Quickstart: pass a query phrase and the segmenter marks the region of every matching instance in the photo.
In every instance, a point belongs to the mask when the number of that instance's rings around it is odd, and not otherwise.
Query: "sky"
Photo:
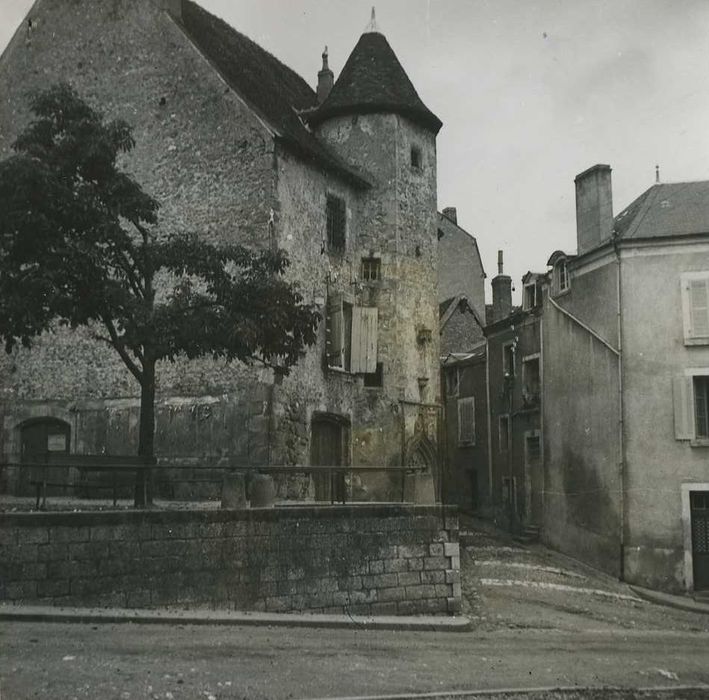
[[[576,251],[574,176],[595,163],[611,164],[615,215],[655,182],[655,165],[659,164],[662,183],[709,179],[709,1],[699,0],[376,0],[377,26],[390,43],[425,104],[444,122],[438,137],[438,207],[457,206],[458,223],[476,237],[489,280],[496,274],[497,249],[505,251],[505,273],[512,275],[519,300],[522,275],[528,270],[543,271],[553,250]],[[370,19],[371,0],[200,0],[201,5],[259,43],[315,86],[324,46],[328,45],[330,66],[337,75]],[[31,0],[0,0],[0,51],[31,5]]]

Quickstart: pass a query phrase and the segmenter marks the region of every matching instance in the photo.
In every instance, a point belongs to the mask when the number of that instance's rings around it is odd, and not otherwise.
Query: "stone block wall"
[[[461,594],[457,510],[449,508],[422,506],[364,506],[338,507],[295,507],[233,511],[137,511],[123,512],[0,514],[0,601],[31,604],[152,608],[171,606],[222,608],[279,612],[302,611],[361,614],[443,614],[460,612]]]

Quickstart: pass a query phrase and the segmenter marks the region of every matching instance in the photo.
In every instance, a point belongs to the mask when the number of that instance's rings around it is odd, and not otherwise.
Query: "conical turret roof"
[[[384,35],[378,32],[373,31],[363,34],[348,59],[326,100],[308,119],[315,126],[330,117],[339,115],[389,112],[402,115],[437,134],[443,124],[423,103]]]

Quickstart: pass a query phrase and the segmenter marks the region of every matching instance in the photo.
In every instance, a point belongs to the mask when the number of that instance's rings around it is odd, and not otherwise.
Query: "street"
[[[30,698],[312,698],[524,688],[621,686],[628,688],[675,687],[668,694],[641,697],[709,697],[709,616],[704,616],[654,605],[636,598],[628,587],[539,545],[522,547],[500,532],[463,529],[462,558],[464,611],[473,621],[473,630],[463,633],[372,631],[358,629],[326,630],[312,628],[107,624],[5,623],[0,630],[0,698],[7,700]],[[682,695],[680,688],[704,684],[707,688]],[[602,693],[582,697],[607,697]]]

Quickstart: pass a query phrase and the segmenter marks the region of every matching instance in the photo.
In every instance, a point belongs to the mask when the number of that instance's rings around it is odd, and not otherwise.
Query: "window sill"
[[[709,337],[703,337],[699,338],[684,338],[684,345],[686,346],[709,345]]]
[[[690,446],[700,448],[709,448],[709,438],[697,438],[690,440]]]
[[[568,287],[567,288],[563,290],[556,291],[552,294],[553,298],[557,298],[562,297],[569,294],[572,288]]]

